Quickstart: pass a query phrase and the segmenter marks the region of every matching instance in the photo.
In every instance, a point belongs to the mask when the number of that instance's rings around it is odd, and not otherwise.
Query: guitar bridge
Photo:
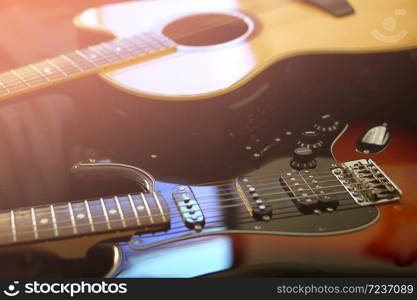
[[[362,159],[343,163],[341,168],[336,168],[332,170],[332,172],[343,186],[349,193],[356,203],[363,206],[377,204],[386,203],[401,200],[402,192],[387,175],[370,159]]]

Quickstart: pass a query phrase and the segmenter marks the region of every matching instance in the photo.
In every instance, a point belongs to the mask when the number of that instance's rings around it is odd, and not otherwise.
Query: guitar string
[[[236,195],[236,192],[224,193],[223,194],[217,193],[217,189],[216,192],[205,194],[201,192],[198,193],[198,197],[197,201],[200,204],[205,204],[211,201],[198,201],[202,197],[214,197],[232,195]],[[61,206],[68,205],[68,203],[75,204],[79,204],[85,201],[89,202],[92,201],[99,201],[101,198],[95,198],[91,199],[88,199],[76,201],[64,202],[50,204],[56,206]],[[24,210],[33,208],[38,209],[42,208],[49,209],[50,205],[40,205],[36,206],[29,207],[16,209],[14,211]],[[234,182],[230,182],[227,188],[222,190],[230,190],[230,188],[235,188]],[[340,185],[334,185],[330,186],[326,186],[315,188],[313,189],[329,188],[333,187],[337,187]],[[104,199],[113,199],[115,197],[127,197],[127,195],[116,195],[111,198],[107,198],[101,197]],[[235,199],[239,198],[230,198],[228,199],[222,199],[218,201],[223,202],[229,201]],[[258,192],[261,192],[265,190],[269,190],[270,188],[266,189],[257,189]],[[287,192],[280,192],[279,194],[287,194]],[[270,184],[278,184],[278,182],[273,182]],[[293,186],[289,185],[285,186],[291,187],[295,187],[296,185]],[[306,183],[300,183],[300,185],[306,185]],[[213,188],[217,186],[211,186],[207,188]],[[59,208],[58,210],[54,208],[55,211],[59,212]],[[338,182],[335,178],[334,182]],[[318,183],[320,184],[324,182],[324,181]],[[67,211],[64,208],[63,211]],[[7,209],[6,212],[10,212]],[[357,183],[353,185],[358,185]],[[1,213],[5,213],[4,212],[0,212]],[[256,181],[251,181],[254,182]],[[262,184],[265,185],[267,184]],[[202,186],[197,186],[200,187]]]
[[[283,218],[287,218],[298,217],[308,215],[301,212],[295,207],[296,208],[292,211],[277,214],[273,214],[273,218],[270,220],[275,220]],[[184,230],[185,226],[182,220],[177,220],[170,223],[175,225],[179,224],[180,226],[172,228],[165,232],[158,232],[164,234],[175,234],[179,233],[175,231],[176,228]],[[345,207],[349,205],[356,205],[350,208],[359,208],[364,207],[358,205],[350,199],[346,199],[340,202],[350,202],[345,205],[340,205],[340,207]],[[245,217],[240,217],[238,216],[240,220],[247,220],[251,223],[257,223],[262,221],[255,220],[252,216],[248,215]],[[208,216],[206,224],[210,224],[213,218],[221,218],[229,215],[225,214],[221,214],[213,216]],[[125,230],[134,230],[138,226],[126,227],[122,227],[118,227],[110,230],[110,231]],[[108,230],[102,231],[97,231],[93,232],[90,230],[87,232],[80,232],[79,235],[92,234],[97,233],[103,233],[108,232]],[[27,234],[34,235],[34,229],[29,231],[20,231],[16,232],[20,235],[24,234],[23,235]],[[51,228],[49,229],[38,229],[37,232],[38,234],[46,232],[50,232],[54,230]],[[62,226],[57,229],[59,230],[69,229],[73,230],[75,228],[72,226]],[[182,219],[178,211],[172,214],[177,216],[174,217],[178,219]],[[59,235],[56,237],[73,237],[74,235]],[[107,222],[98,222],[94,225],[102,225],[107,224]],[[292,213],[296,213],[296,215],[283,217],[282,215],[287,215]],[[159,233],[143,233],[143,235],[150,234],[154,236]],[[186,229],[185,231],[195,232],[195,230],[191,229]],[[90,228],[90,224],[83,224],[83,226]],[[133,221],[137,218],[129,218],[129,221]],[[211,228],[209,227],[204,227],[203,231]],[[342,211],[346,209],[339,209],[336,211]],[[228,216],[235,217],[235,214]],[[43,240],[38,238],[39,239],[31,239],[34,240]],[[78,231],[82,228],[77,227]],[[25,241],[24,239],[19,241]],[[279,208],[274,209],[278,210]],[[220,227],[224,227],[224,225]]]
[[[220,194],[222,193],[205,194],[199,193],[198,196],[197,202],[202,205],[204,205],[213,202],[211,201],[198,201],[200,199],[210,197],[217,197],[222,196],[224,197],[230,195],[234,196],[238,196],[233,198],[221,199],[215,202],[226,202],[236,200],[241,200],[241,199],[236,191],[232,191],[234,192]],[[336,187],[343,187],[336,178],[333,182],[338,182],[339,184],[335,185],[325,186],[316,187],[312,188],[306,183],[302,183],[291,185],[286,184],[285,186],[291,188],[299,188],[302,186],[306,186],[313,191],[319,190]],[[86,201],[99,201],[99,199],[91,199],[87,200],[70,202],[59,203],[53,204],[55,206],[62,205],[66,206],[62,210],[63,211],[67,212],[67,207],[68,203],[75,204],[82,204]],[[20,208],[13,211],[17,212],[23,210],[27,210],[32,208],[37,209],[38,212],[41,209],[50,210],[50,205],[42,205],[26,208]],[[265,194],[261,196],[288,194],[288,191],[278,192],[279,193]],[[274,187],[270,187],[265,189],[265,188],[258,189],[255,191],[260,192],[272,189]],[[113,196],[113,198],[104,198],[107,199],[112,199],[115,201],[114,197],[127,197],[127,195],[121,195],[117,196]],[[60,213],[60,208],[56,209],[54,206],[54,212]],[[94,203],[89,203],[89,208],[90,206],[93,208],[95,207]],[[177,207],[172,205],[167,208],[173,209]],[[187,203],[183,205],[178,205],[181,207],[186,207]],[[234,188],[234,185],[230,184],[229,188]],[[321,196],[325,196],[327,194],[322,192]],[[355,191],[359,192],[362,190],[358,189]],[[319,181],[317,184],[324,183]],[[361,184],[352,184],[358,186]],[[100,207],[100,204],[95,205]],[[6,211],[7,214],[11,211]],[[278,184],[276,183],[270,183],[273,184]],[[46,214],[49,215],[49,213]]]
[[[85,205],[85,201],[87,201],[89,208],[96,209],[99,207],[102,208],[101,203],[92,203],[88,201],[100,201],[97,199],[93,200],[86,200],[77,202],[67,202],[64,204],[52,204],[59,207],[54,208],[54,213],[68,212],[68,204],[71,203],[71,207],[72,205],[77,204]],[[35,209],[35,214],[40,217],[45,215],[50,216],[51,214],[51,210],[50,205],[44,206],[43,204],[42,206],[26,208],[20,208],[12,211],[15,213],[18,213],[22,211],[27,211],[29,212],[32,208]],[[242,199],[237,192],[230,192],[228,195],[236,196],[235,197],[224,199],[217,199],[217,201],[198,201],[200,199],[200,195],[198,195],[197,202],[200,206],[205,206],[209,204],[213,204],[226,202],[233,201],[242,200]],[[277,198],[273,200],[283,200],[305,198],[329,195],[331,193],[321,193],[319,194],[315,193],[314,195],[300,196],[293,196],[281,198]],[[313,187],[315,188],[310,187],[306,188],[306,192],[310,191],[314,193],[315,191],[320,190],[332,188],[343,188],[343,192],[347,192],[344,187],[339,184],[338,185],[324,186],[319,188]],[[267,193],[259,196],[264,197],[280,195],[287,195],[292,192],[283,191],[281,192]],[[182,205],[167,205],[166,207],[170,209],[175,209],[187,207],[187,202]],[[220,196],[224,197],[225,194],[221,195],[213,194],[212,196],[206,195],[203,197],[212,197],[212,200],[216,197],[217,198]],[[292,186],[290,185],[286,185],[287,187],[292,188],[300,188],[301,185],[308,185],[304,183],[305,184],[296,185]],[[275,187],[271,187],[266,189],[259,189],[258,192],[270,190]],[[128,196],[123,195],[121,196],[117,196],[120,204],[120,198]],[[0,212],[9,215],[10,211]],[[355,191],[360,192],[366,189],[358,189]],[[217,206],[216,204],[215,208],[222,208],[225,206]],[[114,197],[112,198],[105,198],[116,201]],[[140,204],[136,204],[135,206],[142,205],[142,200]],[[48,211],[43,214],[41,210]],[[163,214],[155,214],[154,216],[158,216]],[[5,219],[9,219],[9,217],[4,217]],[[2,220],[2,216],[0,216],[0,220]],[[269,200],[264,200],[265,203]],[[86,210],[84,206],[82,209]],[[58,206],[64,206],[61,208]]]
[[[241,207],[245,205],[242,203],[236,203],[238,204],[233,204],[216,207],[210,207],[204,211],[205,213],[214,211],[215,212],[224,209]],[[264,201],[270,203],[280,202],[285,201],[291,200],[296,197],[288,197],[284,199],[275,199]],[[327,193],[327,195],[338,195],[343,194],[348,195],[346,191],[342,191],[344,192],[339,192]],[[66,229],[74,229],[74,226],[62,226],[58,227],[58,231],[61,227],[61,230]],[[45,232],[51,232],[52,228],[47,229],[38,229],[37,231],[38,233]],[[102,222],[94,222],[93,225],[97,225],[108,224],[107,220]],[[135,216],[130,218],[125,218],[124,221],[136,221],[137,219]],[[34,229],[26,232],[26,233],[34,234]],[[162,216],[162,214],[154,214],[153,217]],[[83,224],[83,226],[89,226],[92,224],[88,223],[89,224]],[[117,222],[122,222],[122,219],[118,219]],[[19,231],[19,234],[23,234],[24,231]],[[301,196],[295,198],[307,198],[302,196]],[[67,223],[72,222],[71,220],[66,220]],[[115,229],[123,229],[123,227],[119,227]],[[346,201],[353,201],[350,198]],[[112,221],[115,220],[110,220],[110,225]],[[359,208],[363,206],[358,205]],[[150,226],[153,224],[147,224]],[[77,223],[75,227],[77,228]],[[9,221],[9,218],[6,219]],[[169,216],[168,214],[165,216]],[[150,216],[145,216],[148,217]]]
[[[195,229],[184,229],[184,225],[182,221],[179,221],[175,224],[180,224],[180,226],[174,227],[170,230],[166,232],[146,233],[140,236],[145,239],[147,234],[151,235],[154,237],[167,236],[171,235],[176,235],[183,232],[195,233]],[[270,221],[278,220],[288,218],[292,218],[306,216],[306,214],[301,213],[297,208],[296,210],[290,211],[276,215],[273,215]],[[236,224],[239,225],[247,223],[263,224],[267,224],[267,222],[261,222],[256,220],[252,217],[242,217],[238,216],[238,221]],[[363,207],[363,206],[358,207],[357,205],[351,207],[352,203],[347,203],[349,204],[345,204],[338,206],[343,209],[339,209],[336,211],[344,211],[350,209],[355,209]],[[223,219],[218,219],[218,216],[213,216],[210,221],[206,222],[206,225],[213,223],[219,223],[223,221]],[[235,215],[229,215],[225,214],[219,217],[229,216],[233,217],[233,223],[235,224]],[[214,227],[205,226],[202,232],[212,229]],[[219,227],[225,227],[228,225],[223,222]],[[179,231],[176,229],[180,229]]]
[[[255,192],[259,191],[260,192],[270,189],[271,188],[264,188],[267,186],[275,186],[280,183],[278,177],[276,182],[265,179],[263,182],[259,181],[255,186],[253,182],[240,182],[239,184],[241,187],[246,185],[247,189],[251,187],[255,188]],[[231,183],[228,187],[222,189],[216,190],[216,192],[207,193],[201,192],[198,193],[198,197],[199,199],[216,195],[219,196],[226,196],[230,194],[230,189],[231,187],[235,188],[235,183]],[[292,183],[294,183],[294,186],[299,186],[311,184],[320,189],[320,184],[335,182],[340,183],[340,181],[336,179],[329,179],[331,180],[326,180],[314,182],[303,183],[290,181]],[[352,185],[361,185],[358,183],[352,183]],[[262,183],[266,181],[268,183]],[[337,185],[332,185],[335,186]]]

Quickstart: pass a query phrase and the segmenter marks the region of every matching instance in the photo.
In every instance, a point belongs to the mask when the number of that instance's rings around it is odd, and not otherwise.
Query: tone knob
[[[298,148],[299,147],[304,147],[315,150],[323,146],[323,142],[324,141],[320,140],[319,136],[316,131],[304,131],[303,133],[302,131],[300,138],[297,143]]]
[[[318,133],[324,135],[330,135],[332,134],[338,129],[339,125],[339,121],[335,120],[333,116],[329,114],[324,114],[326,115],[322,115],[318,121],[313,127],[317,132]]]
[[[290,163],[291,167],[298,170],[307,169],[312,169],[316,167],[317,163],[315,159],[315,154],[312,149],[305,147],[300,147],[295,149],[293,155],[293,159]]]

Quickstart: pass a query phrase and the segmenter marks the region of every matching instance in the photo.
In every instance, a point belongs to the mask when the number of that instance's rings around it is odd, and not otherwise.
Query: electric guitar
[[[135,180],[143,192],[0,212],[0,258],[2,265],[2,276],[62,276],[157,277],[225,276],[314,275],[382,275],[401,276],[417,274],[417,237],[415,233],[417,222],[417,196],[415,186],[417,167],[415,129],[395,123],[348,123],[324,114],[306,131],[294,130],[274,139],[262,155],[262,161],[256,168],[252,164],[240,175],[226,179],[192,186],[158,181],[148,172],[133,166],[92,160],[76,164],[72,171],[81,176],[122,176]],[[242,160],[224,162],[224,171],[241,167]]]
[[[85,76],[94,74],[119,91],[141,98],[164,100],[194,100],[209,99],[234,92],[271,66],[291,57],[324,53],[370,53],[391,52],[417,48],[417,4],[412,0],[391,0],[387,1],[369,0],[335,0],[326,2],[317,0],[305,1],[283,0],[274,1],[264,0],[234,0],[194,1],[179,0],[175,1],[145,1],[114,4],[86,10],[75,19],[74,24],[83,31],[95,34],[95,38],[88,39],[89,47],[0,74],[0,98],[4,103],[13,101],[15,96]],[[113,36],[113,40],[93,45],[90,44],[104,35]],[[324,10],[316,6],[323,5]]]

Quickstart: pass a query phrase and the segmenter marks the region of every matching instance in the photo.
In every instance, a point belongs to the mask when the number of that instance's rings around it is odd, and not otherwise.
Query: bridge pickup
[[[186,227],[193,229],[197,231],[201,231],[205,224],[205,218],[203,213],[190,187],[186,186],[179,186],[173,191],[172,195],[182,219]]]
[[[363,206],[391,202],[400,200],[402,193],[401,191],[394,183],[371,159],[362,159],[360,160],[350,161],[342,164],[342,167],[333,169],[332,172],[337,178],[342,185],[349,193],[356,203]]]
[[[320,176],[316,178],[313,172],[305,171],[301,172],[290,172],[281,175],[280,180],[282,186],[287,191],[296,207],[302,212],[306,214],[329,212],[336,210],[339,203],[337,196],[333,192],[333,185],[328,181],[320,180]]]

